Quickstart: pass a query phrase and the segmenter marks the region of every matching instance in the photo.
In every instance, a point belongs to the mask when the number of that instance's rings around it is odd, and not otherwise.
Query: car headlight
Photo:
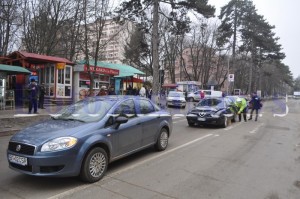
[[[211,117],[214,118],[218,118],[221,117],[217,114],[212,114]]]
[[[76,145],[77,141],[77,138],[71,137],[61,137],[52,140],[42,145],[41,152],[52,152],[56,151],[65,150],[71,148]]]

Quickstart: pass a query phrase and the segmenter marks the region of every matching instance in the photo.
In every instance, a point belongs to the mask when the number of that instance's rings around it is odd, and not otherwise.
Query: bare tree
[[[83,42],[81,45],[81,49],[84,55],[87,66],[90,79],[90,90],[93,91],[94,84],[94,80],[95,72],[91,70],[90,64],[97,66],[97,61],[103,57],[103,52],[104,51],[100,50],[105,48],[109,42],[117,38],[122,30],[120,29],[113,34],[113,35],[108,38],[104,38],[104,27],[109,23],[115,23],[111,18],[111,11],[110,4],[109,0],[83,0],[83,23],[82,27],[83,33]],[[90,92],[91,96],[94,92]]]
[[[13,49],[14,45],[16,44],[17,38],[18,29],[20,25],[20,6],[22,1],[20,0],[1,0],[0,3],[0,56],[2,55],[6,55],[9,51]]]

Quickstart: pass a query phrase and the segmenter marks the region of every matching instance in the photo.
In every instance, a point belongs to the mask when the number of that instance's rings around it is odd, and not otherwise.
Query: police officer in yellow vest
[[[245,122],[247,122],[247,116],[246,118],[247,110],[247,103],[245,99],[243,98],[238,98],[236,101],[235,106],[238,108],[239,122],[241,122],[241,113],[243,113],[243,117]]]

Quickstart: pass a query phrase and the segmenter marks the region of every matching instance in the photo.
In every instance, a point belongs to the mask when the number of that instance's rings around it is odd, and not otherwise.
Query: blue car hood
[[[47,121],[28,127],[22,130],[16,134],[11,138],[11,141],[18,142],[26,143],[36,145],[42,144],[43,143],[54,138],[66,136],[71,136],[77,132],[84,130],[92,129],[95,123],[85,123],[78,121],[55,120],[47,120]]]

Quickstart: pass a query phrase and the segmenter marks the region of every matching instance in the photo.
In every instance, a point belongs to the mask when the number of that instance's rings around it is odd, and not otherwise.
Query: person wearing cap
[[[254,110],[256,111],[256,115],[255,120],[256,122],[258,118],[258,111],[261,107],[262,106],[261,101],[257,94],[256,93],[255,91],[252,95],[252,97],[249,103],[250,104],[252,105],[252,109],[250,113],[250,117],[249,120],[252,120],[252,117]]]
[[[243,117],[245,122],[247,122],[247,116],[246,118],[247,110],[247,103],[246,99],[242,98],[238,98],[236,101],[235,105],[238,109],[238,112],[237,112],[239,116],[239,122],[241,122],[241,113],[243,113]]]
[[[29,109],[28,113],[31,114],[32,110],[32,108],[34,109],[34,113],[36,114],[38,113],[37,110],[38,91],[38,87],[36,83],[34,78],[33,77],[30,81],[30,83],[27,90],[28,90],[29,105]]]
[[[99,94],[97,95],[102,96],[103,96],[107,95],[106,88],[105,86],[101,86]]]

